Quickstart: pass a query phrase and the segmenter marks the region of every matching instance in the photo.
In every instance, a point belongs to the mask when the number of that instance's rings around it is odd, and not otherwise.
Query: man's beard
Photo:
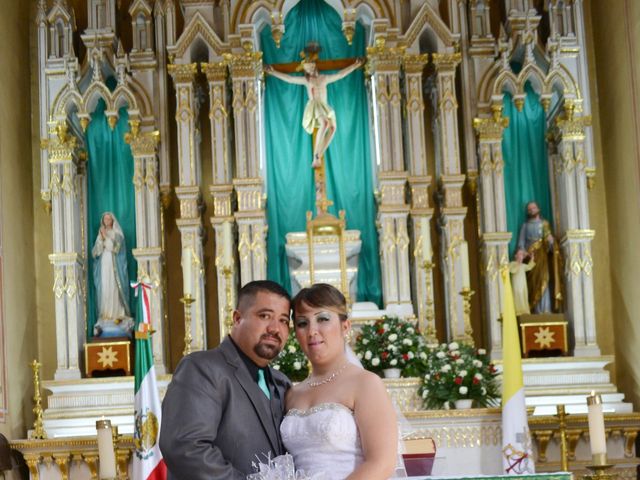
[[[279,346],[268,344],[263,343],[260,340],[254,347],[254,352],[261,358],[268,360],[272,360],[277,357],[280,352],[282,348],[282,341],[278,335],[264,335],[260,338],[270,337],[278,340],[280,344]]]

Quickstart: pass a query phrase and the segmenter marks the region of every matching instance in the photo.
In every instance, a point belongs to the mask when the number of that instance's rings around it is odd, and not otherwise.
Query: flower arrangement
[[[496,405],[501,393],[499,383],[497,378],[498,374],[495,367],[484,349],[477,349],[471,345],[453,342],[427,347],[425,351],[427,357],[423,359],[425,371],[418,393],[422,396],[425,408],[429,409],[450,408],[456,400],[469,399],[474,400],[477,406],[484,407]]]
[[[372,324],[363,325],[360,333],[356,338],[354,350],[365,368],[378,373],[385,369],[392,368],[399,368],[402,372],[402,376],[410,375],[410,367],[412,361],[421,347],[423,340],[413,322],[394,317],[384,317]]]
[[[293,381],[296,382],[304,380],[309,375],[309,368],[308,361],[301,348],[295,336],[294,329],[291,329],[286,343],[279,355],[270,363],[273,368],[282,372]]]

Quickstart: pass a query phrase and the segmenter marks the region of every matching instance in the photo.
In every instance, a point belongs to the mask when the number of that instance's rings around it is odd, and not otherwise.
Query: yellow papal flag
[[[532,445],[530,432],[528,427],[519,339],[512,289],[508,269],[504,267],[501,271],[503,286],[502,319],[503,364],[502,393],[502,422],[503,438],[502,447],[503,466],[506,474],[515,474],[536,473],[532,455]]]

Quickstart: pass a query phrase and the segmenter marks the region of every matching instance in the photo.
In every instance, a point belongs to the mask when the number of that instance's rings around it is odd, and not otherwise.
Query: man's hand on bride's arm
[[[398,428],[396,414],[383,382],[378,376],[370,372],[364,372],[358,380],[355,394],[354,413],[361,439],[364,457],[364,461],[346,480],[385,480],[393,475],[397,463],[398,435]]]

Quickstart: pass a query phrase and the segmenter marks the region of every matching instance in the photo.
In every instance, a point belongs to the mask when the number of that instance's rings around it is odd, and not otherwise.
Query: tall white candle
[[[460,247],[460,258],[462,273],[462,288],[470,288],[469,268],[468,246],[467,242],[461,242]]]
[[[422,243],[423,259],[427,261],[431,261],[432,257],[432,248],[430,235],[431,233],[428,219],[425,217],[420,217],[420,234],[422,239]]]
[[[116,463],[115,452],[113,442],[111,423],[110,420],[96,420],[97,437],[99,461],[99,479],[112,479],[116,478]]]
[[[183,282],[183,292],[185,296],[192,294],[192,263],[191,252],[189,248],[185,247],[182,251],[182,260]]]
[[[588,413],[588,420],[590,445],[592,456],[606,454],[606,440],[604,419],[602,401],[601,396],[592,392],[590,396],[587,397]]]
[[[222,237],[223,251],[223,265],[226,267],[230,267],[232,264],[232,249],[233,241],[231,229],[231,223],[227,221],[223,223]]]

